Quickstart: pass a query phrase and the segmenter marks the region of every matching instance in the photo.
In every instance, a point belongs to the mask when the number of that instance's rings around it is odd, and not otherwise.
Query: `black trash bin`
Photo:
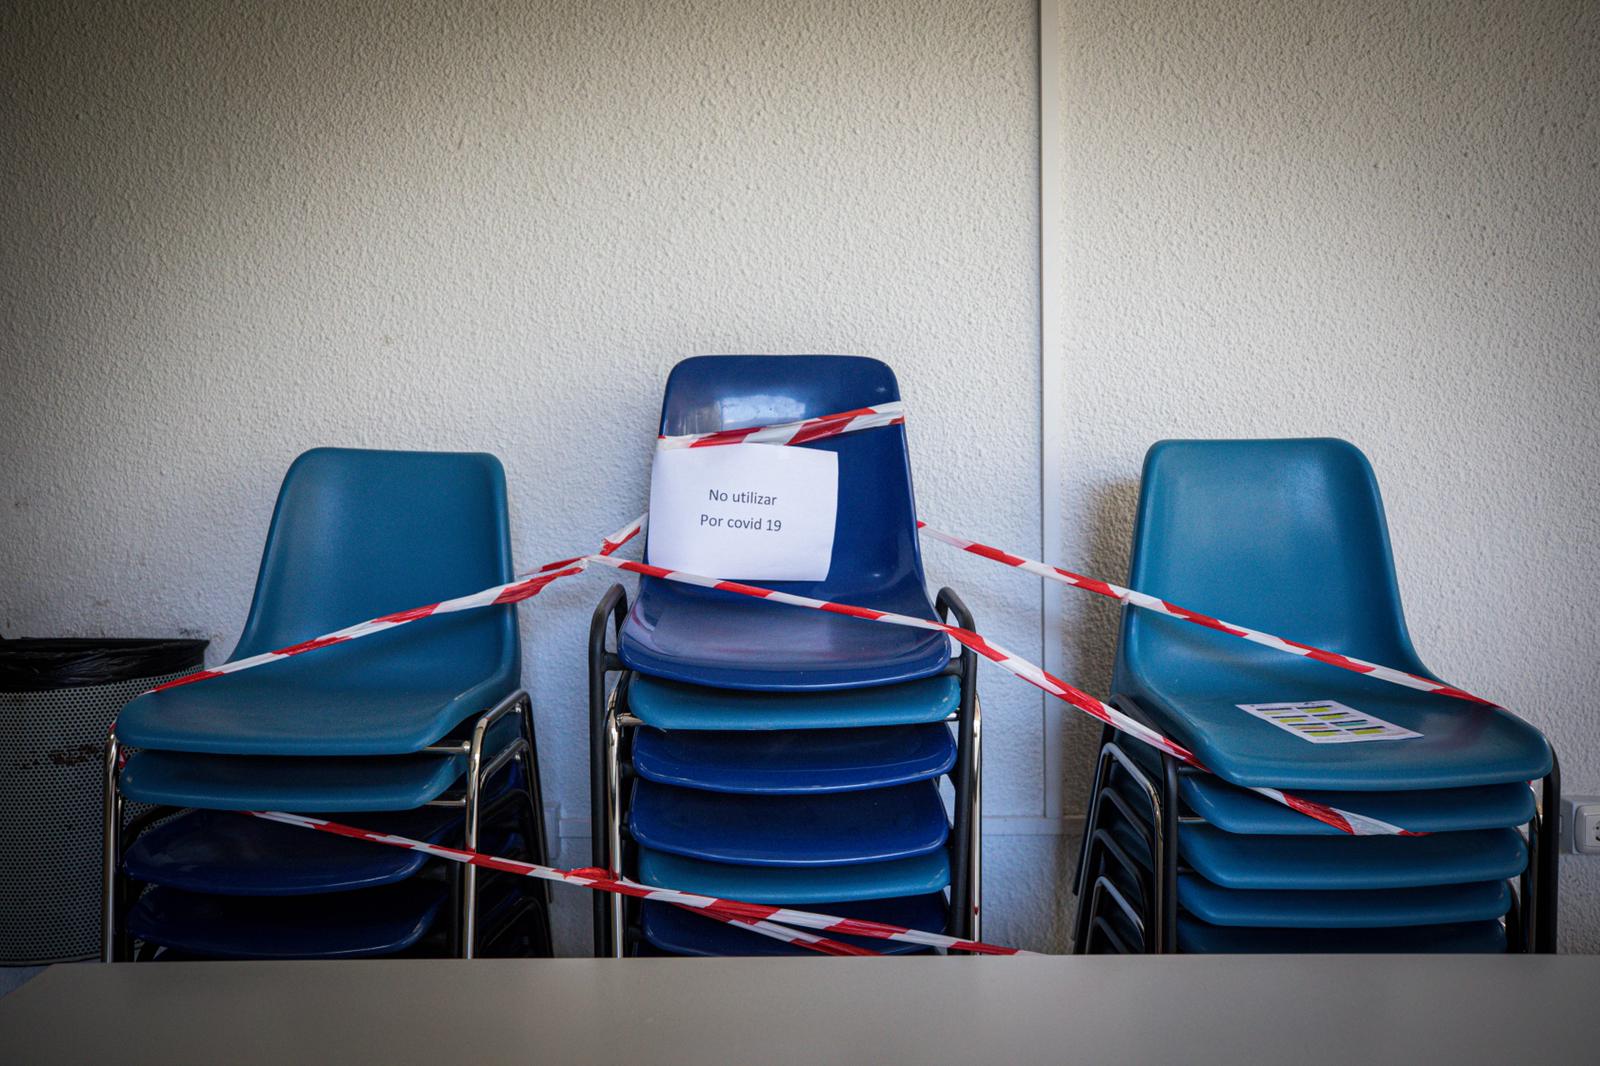
[[[126,702],[151,687],[202,667],[205,640],[97,639],[0,639],[0,964],[27,965],[99,957],[103,749],[113,720]]]

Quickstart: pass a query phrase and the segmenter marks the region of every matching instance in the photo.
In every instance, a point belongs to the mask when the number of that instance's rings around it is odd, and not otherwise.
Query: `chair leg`
[[[970,844],[971,850],[969,870],[970,920],[968,937],[973,940],[982,940],[982,819],[983,815],[982,784],[982,721],[981,700],[975,694],[973,704],[972,750],[972,800],[970,812]]]
[[[951,837],[949,843],[950,864],[949,927],[954,935],[981,940],[981,836],[981,706],[977,691],[977,655],[970,649],[963,649],[959,659],[960,701],[956,716],[957,764],[949,776],[955,793]],[[936,611],[941,619],[953,618],[965,629],[977,628],[970,610],[951,588],[942,588],[936,597]]]
[[[1087,899],[1089,872],[1088,854],[1090,838],[1098,826],[1103,791],[1106,786],[1108,764],[1112,755],[1105,749],[1109,741],[1110,728],[1106,727],[1102,734],[1102,740],[1097,759],[1078,857],[1074,891],[1079,905],[1074,917],[1074,944],[1086,944],[1091,920],[1088,914]]]
[[[466,867],[462,864],[452,863],[448,873],[450,912],[453,918],[445,938],[445,952],[447,957],[462,958],[461,941],[463,922],[463,881]]]
[[[1086,841],[1093,828],[1100,791],[1104,784],[1107,756],[1104,748],[1113,739],[1114,730],[1108,725],[1102,727],[1099,743],[1096,747],[1095,768],[1093,772],[1083,839]],[[1081,898],[1086,888],[1085,873],[1085,849],[1080,846],[1073,883],[1073,893]]]
[[[1152,938],[1155,953],[1168,954],[1176,953],[1177,933],[1177,875],[1179,850],[1178,843],[1179,822],[1178,817],[1178,761],[1169,755],[1162,754],[1161,805],[1154,815],[1161,828],[1153,882],[1158,892],[1155,934]]]
[[[481,776],[484,742],[488,717],[484,716],[475,726],[467,754],[466,789],[464,813],[464,846],[469,851],[477,850],[479,842],[479,821],[481,810]],[[471,864],[462,864],[460,897],[458,957],[469,960],[475,956],[476,941],[477,867]]]
[[[1543,954],[1553,954],[1557,952],[1560,833],[1560,769],[1558,761],[1552,751],[1552,769],[1543,782],[1540,810],[1534,824],[1536,834],[1534,852],[1529,861],[1535,865],[1533,915],[1534,936],[1532,951]]]
[[[117,738],[113,733],[106,742],[103,783],[102,937],[101,955],[104,962],[119,961],[120,930],[118,924],[121,920],[119,897],[121,890],[120,867],[120,853],[123,813],[123,802],[119,788],[121,750]]]
[[[606,780],[606,798],[604,814],[606,822],[606,869],[615,879],[623,876],[621,768],[621,730],[614,699],[605,724],[604,745]],[[613,958],[623,958],[626,952],[625,936],[626,902],[623,896],[613,893],[607,893],[610,953]]]
[[[606,816],[606,797],[609,774],[605,750],[606,721],[615,710],[618,691],[624,682],[620,680],[608,694],[606,687],[607,674],[623,670],[615,654],[606,650],[607,627],[619,631],[627,612],[626,595],[621,585],[611,585],[592,614],[588,636],[589,767],[590,814],[591,830],[590,865],[609,868]],[[610,941],[610,905],[604,893],[592,893],[593,953],[595,957],[608,957],[612,952]]]
[[[529,842],[535,853],[534,861],[542,865],[550,865],[552,858],[542,799],[542,785],[531,702],[531,698],[525,697],[521,707],[524,730],[527,746],[524,787],[531,805],[535,838]],[[552,887],[550,881],[541,882],[541,891],[547,906],[552,898]]]

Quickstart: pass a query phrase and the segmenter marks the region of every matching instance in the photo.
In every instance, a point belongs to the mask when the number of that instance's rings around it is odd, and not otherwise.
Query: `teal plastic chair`
[[[1378,486],[1364,455],[1343,440],[1167,441],[1152,446],[1144,463],[1129,585],[1195,611],[1433,679],[1413,648],[1403,618]],[[1552,770],[1551,750],[1540,732],[1505,710],[1404,688],[1148,611],[1125,609],[1112,688],[1224,779],[1238,785],[1351,792],[1458,788],[1538,780]],[[1241,710],[1238,705],[1331,699],[1423,735],[1411,741],[1316,745]]]
[[[357,622],[480,590],[510,580],[512,566],[503,468],[492,455],[317,448],[300,456],[286,473],[269,530],[250,612],[231,661],[292,646]],[[248,671],[141,696],[123,709],[117,722],[117,738],[127,747],[234,755],[327,756],[404,754],[424,750],[468,718],[498,704],[520,687],[520,656],[514,604],[437,617]]]
[[[520,684],[520,651],[514,604],[427,619],[247,671],[144,695],[122,710],[107,758],[105,955],[127,954],[130,930],[122,921],[122,854],[149,820],[123,828],[124,800],[209,810],[278,809],[317,812],[409,811],[428,803],[454,803],[462,813],[454,842],[475,846],[485,783],[508,764],[522,763],[527,807],[540,809],[531,706]],[[354,623],[509,581],[512,572],[504,472],[493,455],[321,448],[303,454],[286,473],[269,530],[251,608],[233,660],[291,646]],[[155,896],[165,936],[187,935],[179,922],[188,895],[237,893],[242,885],[338,885],[366,875],[312,843],[286,856],[281,878],[266,876],[249,849],[263,831],[212,834],[204,820],[188,823],[186,836],[156,836],[209,858],[189,869],[186,887]],[[459,941],[469,955],[476,941],[477,872],[459,871]],[[238,907],[222,905],[195,916],[211,928],[203,942],[212,945]],[[134,856],[145,873],[168,869],[147,847]],[[535,858],[545,857],[543,819],[530,818]],[[398,888],[410,878],[384,885],[386,901],[421,899]],[[154,902],[128,920],[150,931]],[[245,941],[256,931],[245,925],[235,930]],[[392,879],[394,862],[376,862]]]
[[[1556,834],[1534,809],[1528,782],[1541,783],[1546,811],[1554,810],[1560,789],[1554,754],[1538,731],[1502,709],[1403,688],[1148,611],[1125,609],[1112,689],[1119,708],[1189,747],[1217,776],[1188,771],[1134,742],[1103,736],[1086,839],[1096,832],[1096,809],[1110,804],[1117,771],[1140,784],[1121,796],[1123,806],[1139,809],[1148,848],[1157,858],[1149,898],[1153,950],[1175,950],[1178,934],[1180,859],[1222,890],[1368,891],[1420,884],[1419,877],[1488,883],[1521,864],[1517,944],[1523,949],[1554,950]],[[1411,645],[1400,604],[1381,501],[1371,468],[1358,450],[1341,440],[1165,441],[1151,448],[1144,467],[1129,585],[1217,618],[1432,678]],[[1317,745],[1244,712],[1239,705],[1331,699],[1422,735],[1405,741]],[[1282,788],[1434,836],[1353,840],[1245,790],[1244,785]],[[1521,862],[1521,825],[1528,825],[1535,861]],[[1113,747],[1129,756],[1119,771],[1107,769]],[[1340,862],[1318,857],[1337,847]],[[1080,895],[1092,878],[1080,869]]]

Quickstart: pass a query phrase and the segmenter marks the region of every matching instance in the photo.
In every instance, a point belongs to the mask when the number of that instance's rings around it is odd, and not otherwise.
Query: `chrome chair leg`
[[[118,961],[119,922],[121,918],[117,907],[120,888],[120,850],[123,814],[123,802],[119,789],[121,746],[113,732],[106,742],[103,783],[102,931],[101,957],[104,962]]]
[[[485,727],[481,718],[474,730],[467,758],[466,789],[464,816],[464,842],[466,849],[475,851],[478,847],[481,788],[480,775]],[[475,954],[477,885],[477,866],[465,864],[462,873],[462,891],[458,950],[460,958],[471,959]]]
[[[477,719],[466,751],[467,765],[465,776],[464,821],[464,843],[468,850],[478,850],[482,789],[485,775],[499,769],[505,761],[497,756],[486,769],[484,762],[486,737],[490,727],[504,715],[516,709],[529,697],[520,690]],[[472,959],[476,952],[477,896],[477,866],[465,863],[461,878],[458,955],[462,958]]]

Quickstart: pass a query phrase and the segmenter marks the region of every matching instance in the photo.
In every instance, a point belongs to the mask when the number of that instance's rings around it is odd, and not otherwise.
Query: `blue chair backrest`
[[[796,421],[899,400],[898,381],[887,364],[865,357],[829,355],[756,356],[694,356],[678,363],[670,373],[664,396],[659,432],[666,435],[703,433]],[[843,600],[911,580],[924,584],[907,445],[903,426],[892,426],[845,434],[804,446],[839,454],[839,504],[829,577],[823,582],[772,582],[775,587],[805,595]]]
[[[1402,613],[1384,514],[1375,477],[1365,456],[1350,443],[1333,439],[1163,441],[1150,448],[1144,465],[1129,580],[1130,586],[1184,607],[1273,634],[1421,674],[1427,674],[1411,644]],[[1243,663],[1279,663],[1284,653],[1131,607],[1124,611],[1115,686],[1120,692],[1129,674],[1157,679],[1192,672],[1213,675]]]
[[[248,619],[233,655],[235,659],[290,645],[369,618],[473,592],[510,580],[512,570],[504,472],[495,456],[479,453],[444,453],[318,448],[297,457],[285,476],[271,522]],[[394,631],[407,653],[395,656],[395,676],[421,679],[449,662],[451,676],[518,668],[519,647],[514,606],[498,606],[422,621]]]

